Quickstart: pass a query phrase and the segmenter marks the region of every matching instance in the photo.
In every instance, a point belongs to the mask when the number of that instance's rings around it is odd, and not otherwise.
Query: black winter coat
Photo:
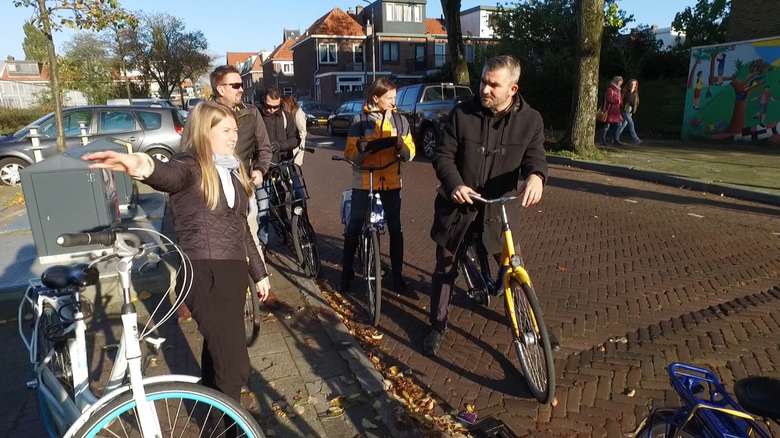
[[[193,155],[189,153],[176,154],[167,164],[155,159],[155,168],[152,174],[143,181],[154,189],[170,193],[170,199],[176,236],[183,251],[193,260],[240,260],[248,262],[248,270],[253,280],[257,282],[267,275],[266,267],[250,234],[247,221],[249,199],[238,179],[233,177],[235,192],[235,200],[233,208],[228,207],[224,192],[220,188],[220,197],[216,210],[210,210],[200,189],[201,173]]]
[[[516,192],[519,183],[532,173],[538,173],[546,182],[547,170],[544,147],[544,130],[541,115],[528,104],[517,94],[510,110],[499,117],[481,106],[479,97],[459,104],[453,109],[436,153],[433,164],[441,184],[434,205],[434,219],[430,234],[432,239],[439,245],[454,251],[462,240],[475,218],[481,218],[482,224],[475,224],[482,232],[482,240],[489,254],[500,253],[502,248],[500,206],[496,205],[485,207],[480,203],[459,205],[452,200],[450,195],[455,188],[461,185],[470,187],[490,199]]]

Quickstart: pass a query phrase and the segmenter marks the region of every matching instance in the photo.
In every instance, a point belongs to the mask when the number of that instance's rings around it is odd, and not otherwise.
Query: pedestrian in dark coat
[[[520,63],[510,56],[498,56],[487,61],[482,73],[479,97],[457,105],[451,113],[433,162],[440,183],[434,205],[434,219],[430,235],[437,245],[436,264],[432,281],[430,320],[432,329],[425,342],[425,349],[428,354],[436,354],[445,330],[449,303],[457,271],[454,267],[454,254],[467,232],[480,235],[488,254],[498,254],[502,251],[500,207],[474,203],[469,195],[478,193],[487,198],[500,197],[520,190],[521,204],[527,208],[541,201],[544,181],[548,178],[544,147],[544,128],[541,116],[517,94],[520,75]]]
[[[623,104],[621,90],[623,79],[621,76],[615,76],[611,81],[605,94],[602,110],[607,111],[607,119],[601,129],[600,138],[600,142],[602,146],[607,146],[607,136],[609,135],[612,141],[617,144],[622,144],[617,136],[617,132],[623,122],[622,109]]]

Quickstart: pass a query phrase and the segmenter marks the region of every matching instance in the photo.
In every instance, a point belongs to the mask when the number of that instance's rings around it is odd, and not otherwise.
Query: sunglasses
[[[234,90],[238,90],[242,88],[242,83],[229,83],[227,84],[221,84],[224,86],[228,86],[234,89]]]
[[[280,108],[280,105],[274,105],[276,106],[264,104],[264,108],[265,108],[269,110],[275,110]]]

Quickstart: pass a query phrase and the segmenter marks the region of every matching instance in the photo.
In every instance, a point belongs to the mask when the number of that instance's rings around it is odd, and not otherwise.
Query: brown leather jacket
[[[174,228],[181,248],[192,260],[243,260],[248,261],[249,272],[255,283],[266,277],[267,271],[249,231],[247,222],[248,198],[237,178],[233,178],[236,196],[236,201],[233,208],[228,207],[224,192],[220,189],[220,200],[215,210],[210,210],[200,189],[201,173],[193,155],[189,153],[176,154],[167,164],[155,159],[154,172],[143,181],[154,189],[170,193],[170,200],[173,213]]]

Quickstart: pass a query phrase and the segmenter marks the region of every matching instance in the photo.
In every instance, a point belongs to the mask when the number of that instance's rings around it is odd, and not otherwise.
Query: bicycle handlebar
[[[270,162],[270,166],[275,167],[281,167],[281,166],[293,163],[298,154],[305,152],[311,153],[315,153],[316,149],[308,146],[299,147],[299,151],[296,153],[292,159],[285,160],[278,162]]]
[[[66,233],[59,236],[56,241],[59,246],[66,247],[81,246],[86,245],[97,244],[105,246],[112,246],[116,239],[116,232],[111,229],[95,232],[73,233]]]
[[[396,159],[383,166],[363,166],[356,162],[341,156],[335,155],[330,158],[334,161],[345,161],[353,167],[359,170],[364,171],[377,171],[382,170],[388,168],[392,165],[400,162],[398,154],[396,155]]]
[[[506,196],[497,198],[489,199],[484,198],[480,195],[470,195],[470,198],[474,200],[479,201],[486,204],[503,204],[508,202],[520,198],[517,196]]]

